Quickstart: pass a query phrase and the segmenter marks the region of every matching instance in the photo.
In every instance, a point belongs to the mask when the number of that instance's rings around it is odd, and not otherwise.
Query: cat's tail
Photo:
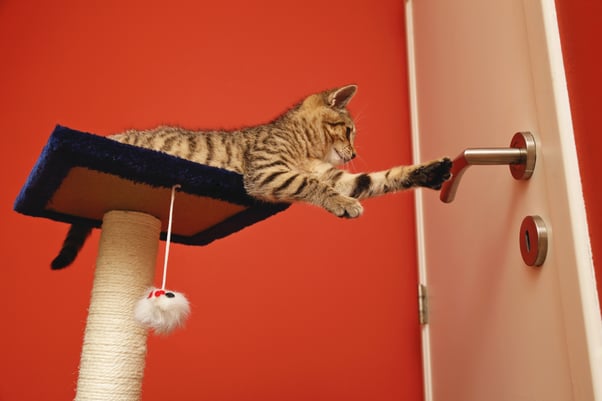
[[[87,225],[75,224],[71,225],[60,251],[58,255],[51,263],[51,268],[56,270],[64,268],[70,265],[74,261],[92,230],[92,227]]]

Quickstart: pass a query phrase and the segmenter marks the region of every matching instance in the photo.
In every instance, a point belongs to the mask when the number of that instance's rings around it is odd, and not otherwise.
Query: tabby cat
[[[312,95],[268,124],[228,132],[222,131],[193,131],[175,127],[161,126],[155,129],[142,131],[132,130],[108,137],[116,141],[163,152],[195,162],[233,171],[243,176],[245,189],[252,197],[269,202],[307,202],[321,207],[338,217],[356,218],[362,214],[363,208],[358,199],[365,198],[416,187],[440,188],[443,182],[450,177],[451,161],[447,158],[417,165],[394,167],[388,170],[369,173],[349,173],[336,167],[353,159],[356,155],[354,144],[356,128],[346,106],[356,92],[357,86],[350,85]],[[74,225],[70,229],[59,254],[51,264],[54,269],[66,267],[74,260],[90,231],[90,227]]]

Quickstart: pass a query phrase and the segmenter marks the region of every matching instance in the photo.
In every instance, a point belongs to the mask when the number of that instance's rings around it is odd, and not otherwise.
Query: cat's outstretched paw
[[[356,218],[362,215],[363,211],[363,207],[357,199],[340,195],[341,196],[332,197],[328,199],[324,206],[328,211],[332,213],[338,217],[347,218]]]
[[[450,172],[452,165],[452,161],[448,158],[444,158],[420,166],[411,173],[411,179],[414,185],[439,190],[444,182],[448,180],[451,176]]]

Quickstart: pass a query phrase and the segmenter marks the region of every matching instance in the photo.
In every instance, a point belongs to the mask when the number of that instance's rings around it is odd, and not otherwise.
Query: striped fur
[[[361,216],[363,209],[359,199],[371,197],[419,186],[439,189],[444,181],[450,177],[451,160],[445,158],[420,165],[398,166],[385,171],[366,173],[352,173],[336,168],[356,157],[354,143],[356,132],[355,125],[346,107],[357,90],[355,84],[311,95],[296,106],[268,124],[231,131],[195,131],[174,127],[162,126],[149,130],[132,130],[108,137],[116,141],[160,151],[195,162],[233,171],[243,175],[246,192],[255,198],[270,202],[307,202],[323,208],[336,216],[353,218]],[[52,263],[53,268],[64,267],[72,262],[78,252],[73,253],[73,246],[67,246],[67,250],[60,253],[70,257]],[[73,240],[80,247],[84,243]]]
[[[354,141],[356,133],[355,125],[346,107],[358,88],[354,84],[312,95],[298,105],[268,124],[232,131],[193,131],[175,127],[162,126],[151,130],[141,131],[133,130],[109,137],[117,141],[161,151],[196,162],[234,171],[243,175],[246,191],[258,199],[275,202],[292,202],[303,201],[317,205],[340,217],[359,217],[363,210],[358,199],[375,196],[419,186],[423,186],[437,189],[449,176],[450,160],[443,159],[422,165],[397,167],[382,172],[353,174],[337,168],[355,157]]]

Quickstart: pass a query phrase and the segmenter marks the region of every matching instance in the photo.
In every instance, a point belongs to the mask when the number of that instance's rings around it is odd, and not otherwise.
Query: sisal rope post
[[[135,320],[133,310],[140,297],[153,282],[160,231],[160,221],[154,217],[144,213],[124,211],[110,211],[104,215],[94,280],[82,350],[75,401],[102,400],[135,401],[140,399],[146,354],[147,330]]]

